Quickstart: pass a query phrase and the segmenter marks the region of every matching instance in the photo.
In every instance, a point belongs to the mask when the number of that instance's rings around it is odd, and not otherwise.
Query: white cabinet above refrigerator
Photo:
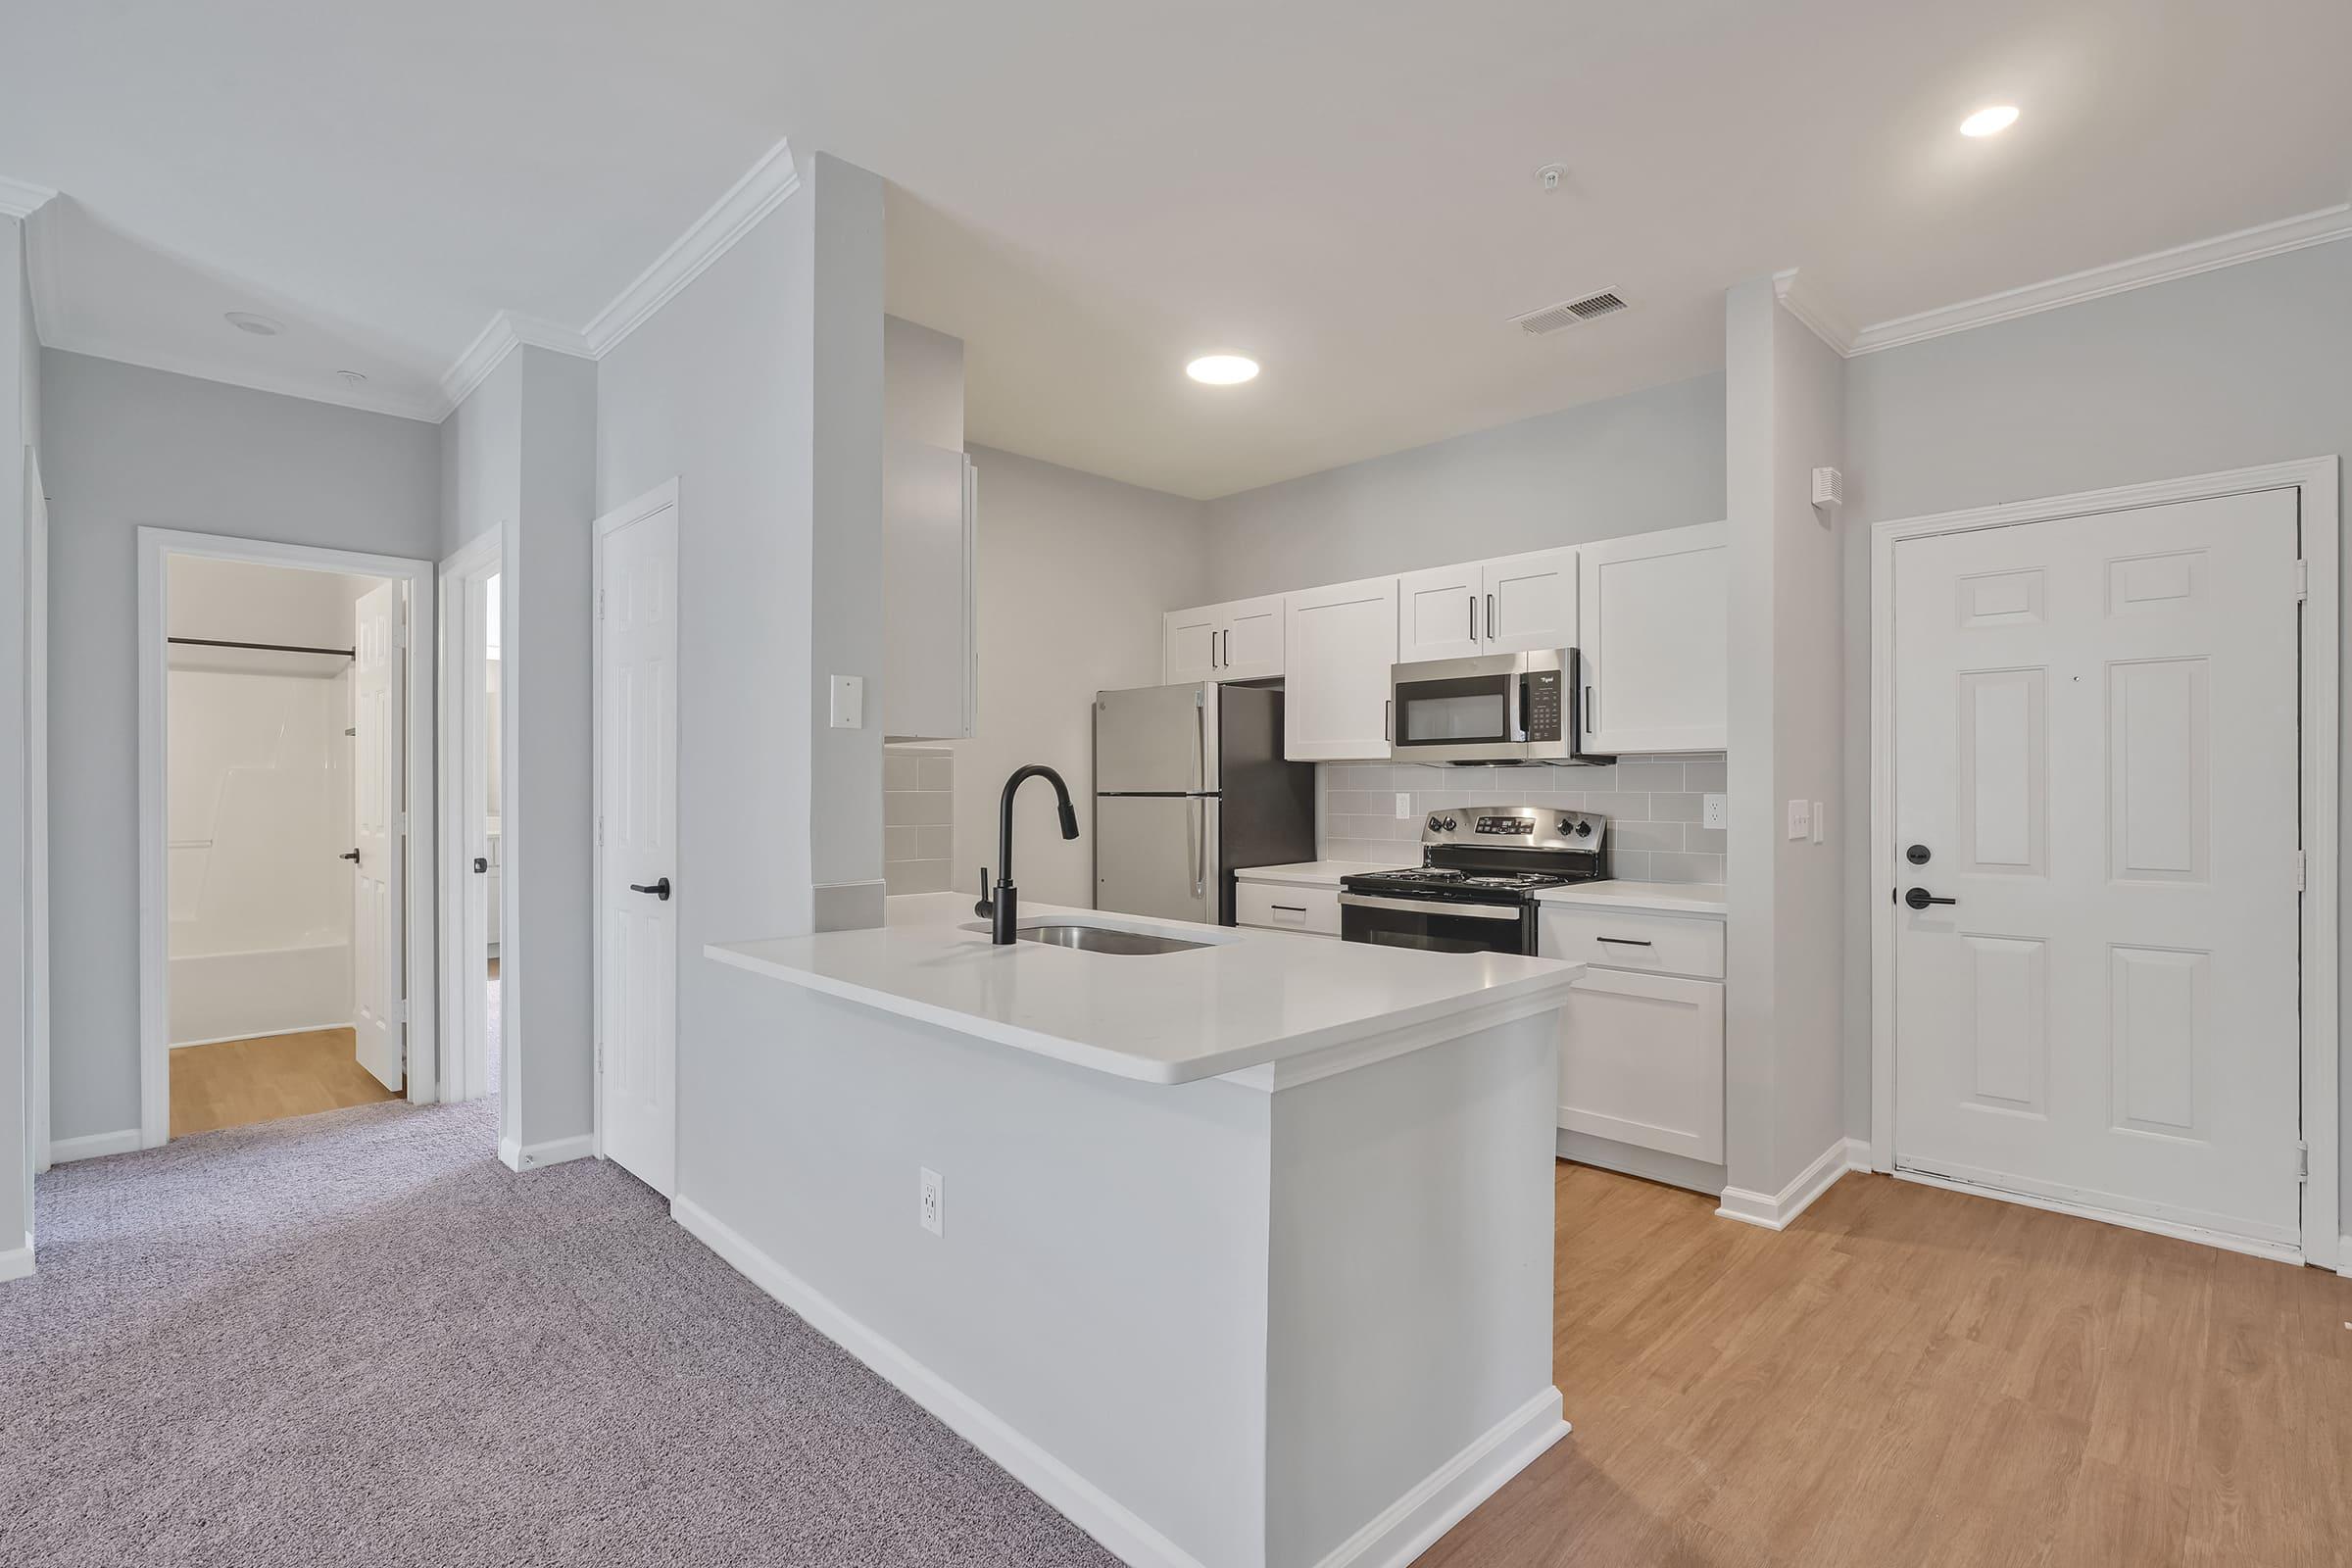
[[[1162,680],[1170,684],[1198,681],[1247,681],[1275,678],[1285,674],[1285,599],[1279,594],[1164,613],[1162,636]]]

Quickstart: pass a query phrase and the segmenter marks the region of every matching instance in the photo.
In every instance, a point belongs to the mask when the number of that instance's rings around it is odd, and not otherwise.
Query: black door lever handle
[[[668,878],[664,875],[652,885],[629,884],[630,891],[656,896],[660,900],[665,902],[671,897],[671,886]]]
[[[1904,902],[1911,909],[1920,910],[1938,905],[1947,906],[1956,905],[1956,899],[1933,896],[1923,887],[1913,887],[1904,894]]]
[[[337,856],[337,858],[357,863],[361,860],[361,853],[355,849]]]

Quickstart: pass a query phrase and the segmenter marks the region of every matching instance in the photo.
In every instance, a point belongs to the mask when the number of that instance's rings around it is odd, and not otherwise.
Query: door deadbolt
[[[1905,852],[1905,858],[1914,865],[1928,863],[1932,857],[1929,848],[1923,844],[1912,844]]]

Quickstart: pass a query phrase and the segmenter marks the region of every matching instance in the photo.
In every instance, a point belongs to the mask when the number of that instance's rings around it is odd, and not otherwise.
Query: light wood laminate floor
[[[354,1029],[346,1027],[180,1048],[171,1052],[171,1135],[174,1137],[397,1099],[356,1061]]]
[[[1578,1166],[1558,1167],[1556,1375],[1575,1431],[1431,1548],[1417,1568],[1676,1565],[1685,1568],[1907,1568],[1911,1565],[2034,1565],[2038,1568],[2319,1568],[2352,1559],[2352,1279],[1872,1175],[1850,1173],[1782,1235],[1714,1218],[1708,1199]]]

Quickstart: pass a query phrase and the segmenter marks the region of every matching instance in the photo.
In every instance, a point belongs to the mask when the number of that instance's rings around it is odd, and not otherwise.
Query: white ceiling
[[[1191,496],[1212,496],[1721,366],[1721,289],[1784,268],[1858,326],[2342,203],[2352,186],[2352,4],[2328,0],[1984,0],[1964,7],[1883,0],[1702,0],[1636,5],[1529,0],[1440,7],[1390,0],[1219,0],[1148,8],[1064,0],[843,6],[746,0],[361,0],[325,7],[249,0],[3,1],[0,172],[65,193],[42,217],[43,335],[60,346],[433,416],[442,376],[498,310],[583,326],[776,141],[838,154],[892,180],[892,309],[966,338],[972,439]],[[1635,309],[1547,338],[1525,337],[1507,318],[1606,287]],[[1219,348],[1254,354],[1266,370],[1246,388],[1204,389],[1183,379],[1184,361]],[[2025,110],[2013,131],[1981,143],[1954,134],[1964,113],[2002,100]],[[254,310],[289,324],[277,339],[236,334],[221,312]],[[1534,171],[1564,163],[1561,190],[1543,195]]]

